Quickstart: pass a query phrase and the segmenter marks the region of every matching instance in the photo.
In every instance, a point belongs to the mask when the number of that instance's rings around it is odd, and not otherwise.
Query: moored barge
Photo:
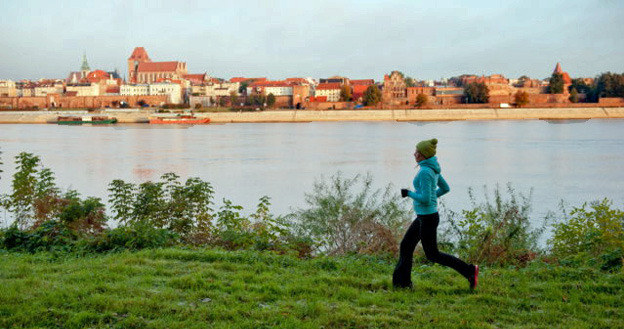
[[[117,123],[117,119],[115,117],[101,116],[60,116],[56,119],[58,124],[66,125],[89,124],[113,124]]]
[[[154,117],[149,119],[150,124],[205,124],[210,123],[210,118],[199,118],[192,115],[178,115],[180,116],[168,117]]]

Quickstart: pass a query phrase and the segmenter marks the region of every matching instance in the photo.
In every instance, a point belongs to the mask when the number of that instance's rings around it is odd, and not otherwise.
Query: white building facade
[[[44,97],[48,95],[46,94],[62,94],[64,90],[63,85],[62,83],[59,83],[52,86],[43,86],[35,87],[34,90],[34,96],[37,97]]]
[[[15,97],[17,94],[16,86],[14,81],[10,80],[0,80],[0,96],[5,97]]]
[[[161,82],[163,83],[154,83],[149,85],[149,95],[168,95],[168,102],[172,104],[181,104],[183,101],[183,97],[182,92],[183,90],[181,85],[177,83]]]
[[[322,96],[326,96],[328,102],[338,102],[340,99],[340,89],[320,88],[316,87],[318,88],[314,91],[316,97]]]
[[[98,96],[100,95],[99,91],[100,91],[99,85],[94,83],[90,83],[92,84],[77,84],[71,85],[71,84],[66,86],[66,92],[77,92],[76,96]]]
[[[145,84],[130,85],[124,84],[120,86],[120,95],[127,96],[135,96],[150,95],[149,89],[150,91],[149,85]]]

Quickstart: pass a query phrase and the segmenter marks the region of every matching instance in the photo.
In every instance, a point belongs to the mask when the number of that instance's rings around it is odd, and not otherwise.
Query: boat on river
[[[210,118],[199,118],[195,116],[191,115],[177,115],[179,116],[159,117],[154,117],[149,119],[149,124],[205,124],[210,123]]]
[[[117,119],[115,117],[101,116],[60,116],[56,119],[58,124],[67,125],[90,124],[113,124],[117,123]]]

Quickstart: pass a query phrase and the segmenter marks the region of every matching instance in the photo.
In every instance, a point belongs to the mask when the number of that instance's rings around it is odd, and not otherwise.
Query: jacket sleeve
[[[433,190],[433,177],[428,173],[424,172],[420,172],[417,179],[421,182],[419,190],[415,191],[408,191],[408,196],[420,203],[427,203],[431,198],[431,193]]]
[[[438,189],[436,190],[436,194],[438,198],[442,196],[450,191],[450,187],[449,186],[445,180],[442,175],[439,175],[438,182]]]

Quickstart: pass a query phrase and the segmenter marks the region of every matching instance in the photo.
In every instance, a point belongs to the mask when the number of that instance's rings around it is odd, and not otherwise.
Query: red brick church
[[[187,67],[185,62],[174,61],[154,62],[150,59],[146,51],[143,47],[136,47],[128,59],[128,71],[129,83],[151,83],[165,79],[180,79],[187,74]]]

